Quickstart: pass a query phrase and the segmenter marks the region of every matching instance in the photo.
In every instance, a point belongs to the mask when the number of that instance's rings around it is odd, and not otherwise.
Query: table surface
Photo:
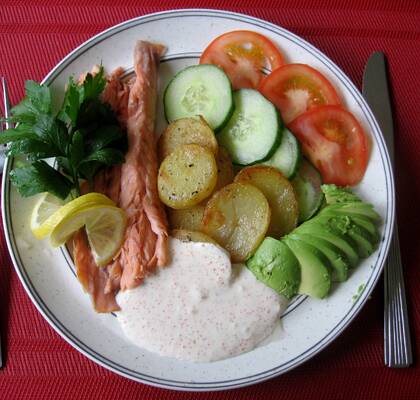
[[[419,211],[420,163],[418,156],[420,149],[420,95],[418,74],[420,70],[420,1],[370,1],[255,0],[235,1],[227,0],[205,1],[154,0],[112,1],[18,1],[0,0],[0,75],[7,76],[12,104],[17,103],[23,94],[23,84],[26,79],[41,80],[54,65],[73,49],[95,34],[117,23],[143,14],[177,8],[217,8],[241,12],[273,22],[305,38],[335,61],[360,89],[364,64],[372,51],[383,50],[389,61],[396,133],[396,166],[397,210],[415,356],[420,353],[415,339],[420,338],[420,283],[419,279],[420,251],[417,230],[420,225]],[[312,398],[393,399],[420,398],[420,370],[416,364],[411,369],[399,370],[385,368],[383,361],[383,288],[381,282],[360,314],[347,330],[321,354],[288,374],[258,385],[221,393],[183,393],[158,389],[136,383],[107,371],[86,358],[61,339],[40,315],[23,289],[9,259],[4,239],[0,236],[0,297],[1,301],[0,328],[5,367],[0,371],[0,398],[9,399],[85,399],[89,398],[150,399],[308,399]]]

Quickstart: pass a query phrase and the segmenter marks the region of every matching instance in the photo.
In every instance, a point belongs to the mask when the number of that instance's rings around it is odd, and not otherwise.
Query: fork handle
[[[400,250],[397,219],[395,219],[394,229],[387,260],[384,270],[384,323],[384,338],[385,342],[384,351],[385,364],[390,367],[401,368],[408,367],[412,362],[412,352],[405,291]]]

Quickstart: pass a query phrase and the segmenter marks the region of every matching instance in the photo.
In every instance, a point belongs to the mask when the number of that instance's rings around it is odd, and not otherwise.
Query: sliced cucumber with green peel
[[[235,108],[232,116],[227,124],[218,135],[217,138],[220,144],[227,149],[234,163],[240,165],[249,165],[264,161],[270,158],[279,145],[282,133],[282,123],[275,106],[257,91],[252,89],[240,89],[234,93],[234,100]]]
[[[212,129],[216,131],[222,128],[229,120],[233,112],[234,107],[231,83],[224,71],[216,66],[203,64],[188,67],[176,74],[166,87],[164,95],[164,105],[165,117],[169,123],[180,118],[189,117],[200,115],[205,119]]]
[[[322,204],[324,197],[324,195],[321,189],[322,179],[320,174],[316,168],[306,160],[302,160],[302,161],[297,174],[292,181],[292,184],[295,191],[299,206],[299,223],[303,222],[311,218],[319,209]]]
[[[286,178],[291,179],[294,177],[298,170],[301,158],[301,154],[300,145],[296,138],[288,129],[284,128],[282,135],[281,143],[272,156],[261,164],[278,168]]]

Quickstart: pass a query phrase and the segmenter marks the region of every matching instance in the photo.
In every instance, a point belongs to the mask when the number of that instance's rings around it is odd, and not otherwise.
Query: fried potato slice
[[[251,184],[258,187],[267,199],[271,210],[271,220],[267,235],[271,236],[275,238],[279,238],[293,230],[297,225],[299,213],[297,199],[293,188],[290,182],[276,168],[258,165],[244,168],[237,174],[234,181]]]
[[[179,210],[168,208],[167,211],[169,222],[172,229],[199,231],[201,228],[201,224],[204,213],[205,205],[201,203],[192,207],[184,209],[179,209]]]
[[[254,186],[249,184],[233,183],[226,186],[214,194],[207,203],[204,213],[201,231],[207,234],[228,251],[230,251],[232,262],[243,262],[251,256],[263,239],[270,223],[270,210],[268,202],[262,192]]]
[[[171,235],[173,237],[184,242],[200,242],[209,243],[217,245],[217,242],[207,235],[201,232],[197,231],[186,230],[180,229],[175,229],[177,230],[172,230]]]
[[[161,161],[174,151],[179,146],[187,144],[197,144],[208,149],[216,156],[218,152],[218,144],[213,131],[204,119],[200,116],[197,117],[183,118],[173,121],[166,129],[159,139],[158,144],[158,150]]]
[[[211,194],[217,182],[217,165],[213,153],[206,148],[195,144],[189,144],[177,147],[172,153],[165,158],[160,167],[158,175],[158,190],[161,201],[168,206],[175,209],[189,208],[199,203]]]
[[[218,150],[218,153],[216,157],[216,162],[218,170],[218,176],[216,185],[215,190],[216,191],[229,184],[233,182],[234,177],[234,173],[233,166],[231,159],[228,153],[224,148],[220,146]]]

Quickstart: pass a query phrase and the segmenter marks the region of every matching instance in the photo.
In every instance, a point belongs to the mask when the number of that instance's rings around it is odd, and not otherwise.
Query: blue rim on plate
[[[15,241],[10,214],[10,184],[8,179],[3,179],[2,186],[2,213],[5,236],[8,248],[16,271],[25,289],[38,310],[53,328],[71,345],[90,359],[108,369],[121,375],[137,381],[159,387],[181,390],[192,390],[199,391],[231,389],[246,386],[272,378],[288,371],[294,368],[313,357],[339,336],[360,311],[373,289],[382,271],[389,248],[392,230],[394,223],[395,206],[394,181],[389,156],[379,127],[371,111],[360,93],[353,84],[337,66],[316,48],[291,32],[263,20],[241,14],[223,11],[200,9],[169,11],[146,15],[132,19],[105,30],[87,41],[74,50],[55,66],[41,83],[50,85],[63,69],[89,49],[106,39],[122,31],[151,21],[196,16],[224,18],[229,20],[245,22],[268,30],[280,36],[285,36],[316,58],[332,71],[344,86],[349,90],[368,121],[370,130],[374,133],[382,161],[386,181],[387,205],[384,224],[385,228],[384,237],[375,265],[363,292],[347,313],[319,342],[296,357],[274,368],[253,375],[231,380],[213,382],[201,382],[181,381],[165,379],[141,373],[128,368],[104,357],[77,338],[75,334],[69,331],[58,318],[54,315],[37,292],[21,260]],[[3,176],[7,177],[12,165],[13,160],[8,159],[5,164]],[[172,55],[171,57],[181,56],[188,57],[189,53],[179,55]]]

